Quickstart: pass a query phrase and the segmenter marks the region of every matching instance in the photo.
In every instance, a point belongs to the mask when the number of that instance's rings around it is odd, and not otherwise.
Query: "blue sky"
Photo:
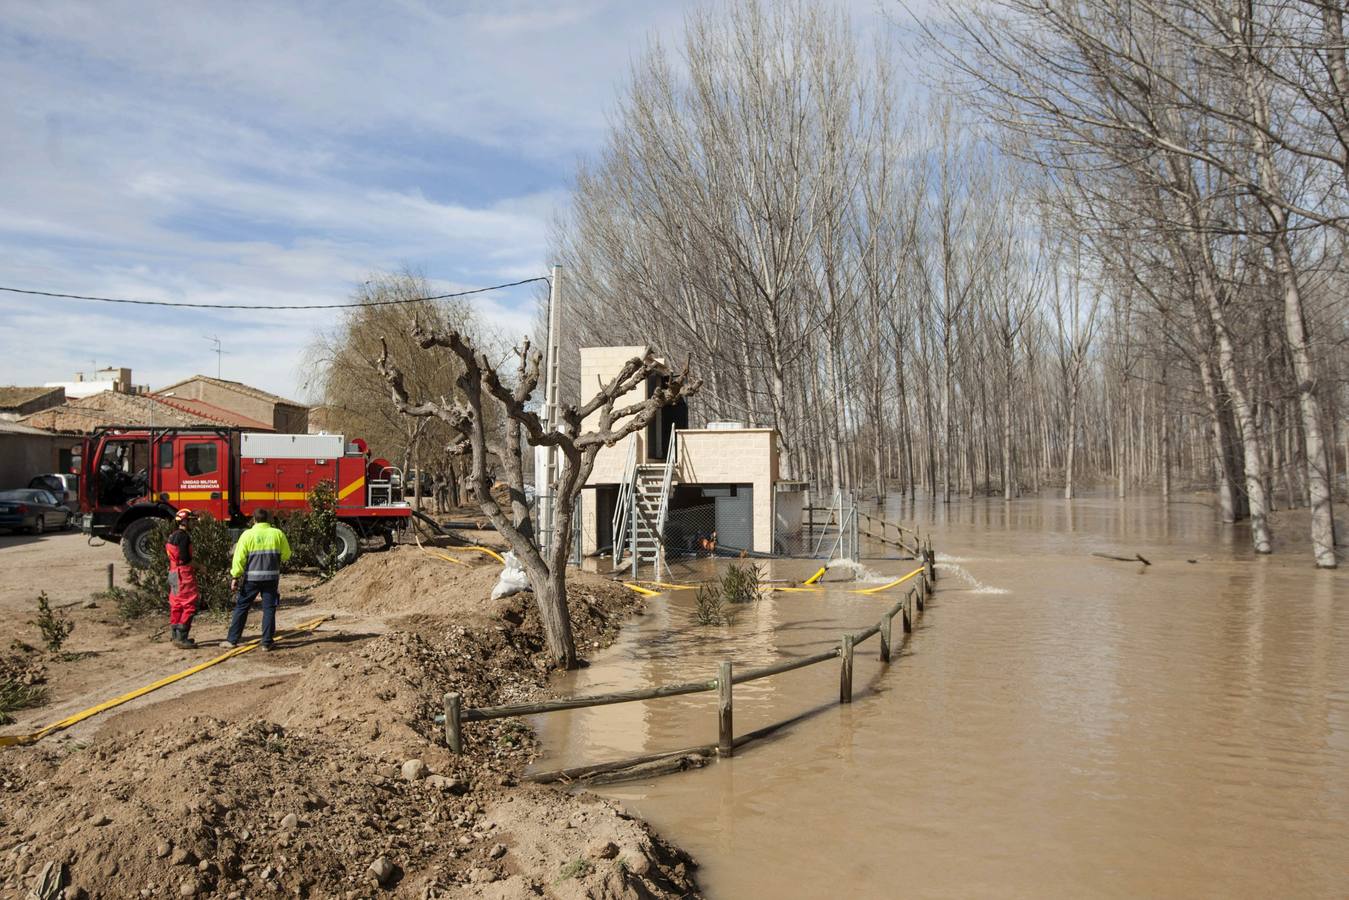
[[[601,147],[610,112],[633,60],[652,34],[676,43],[688,3],[628,0],[499,0],[495,2],[206,3],[0,1],[0,285],[51,291],[213,303],[299,304],[340,301],[373,270],[408,267],[424,272],[439,291],[511,281],[546,272],[548,221],[565,199],[574,162]],[[302,350],[333,318],[324,312],[227,313],[136,308],[0,294],[0,384],[65,380],[96,365],[130,366],[137,381],[157,387],[216,366],[206,335],[220,335],[227,351],[223,374],[289,396],[303,396]],[[489,322],[513,339],[532,321],[533,290],[524,288],[475,300]],[[857,0],[853,15],[871,16],[874,3]]]

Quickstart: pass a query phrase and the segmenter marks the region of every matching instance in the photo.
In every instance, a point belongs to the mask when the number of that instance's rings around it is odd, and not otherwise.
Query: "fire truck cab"
[[[264,434],[226,428],[153,428],[112,426],[99,428],[83,442],[79,461],[81,524],[84,533],[119,543],[132,566],[148,566],[154,554],[149,539],[156,519],[171,519],[179,508],[205,513],[240,530],[258,507],[280,512],[309,509],[309,493],[324,481],[332,484],[335,491],[339,563],[346,565],[358,556],[362,539],[380,538],[390,544],[396,531],[408,525],[413,511],[401,496],[401,473],[382,459],[371,459],[362,440],[348,444],[342,435]]]

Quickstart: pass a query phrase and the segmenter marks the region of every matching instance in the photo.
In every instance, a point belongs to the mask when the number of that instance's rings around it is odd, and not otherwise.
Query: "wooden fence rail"
[[[879,659],[888,665],[893,653],[891,628],[895,615],[900,617],[903,636],[911,633],[916,616],[924,611],[935,580],[934,555],[929,543],[919,548],[923,563],[916,583],[872,625],[857,632],[844,633],[836,645],[815,654],[737,672],[731,660],[721,661],[716,678],[640,689],[526,703],[463,709],[461,694],[444,694],[444,726],[446,745],[455,753],[463,753],[463,723],[663,698],[710,691],[718,692],[718,744],[642,756],[620,761],[529,776],[534,782],[565,780],[582,773],[597,774],[692,753],[714,752],[726,758],[751,735],[734,736],[733,686],[840,658],[840,703],[851,703],[853,664],[856,648],[872,638],[880,635]]]

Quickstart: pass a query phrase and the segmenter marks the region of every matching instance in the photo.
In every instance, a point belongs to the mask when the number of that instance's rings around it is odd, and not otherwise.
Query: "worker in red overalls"
[[[169,565],[169,589],[170,621],[173,646],[183,649],[196,649],[196,642],[189,636],[199,597],[199,590],[192,565],[192,543],[188,525],[194,514],[183,508],[176,513],[176,526],[167,541],[165,547]]]

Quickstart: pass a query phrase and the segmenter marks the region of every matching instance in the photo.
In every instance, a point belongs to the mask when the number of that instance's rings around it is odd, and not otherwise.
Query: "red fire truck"
[[[274,434],[246,432],[239,429],[200,427],[155,429],[132,426],[101,427],[84,440],[78,464],[81,526],[85,533],[122,544],[124,555],[134,567],[148,566],[153,555],[150,537],[156,519],[171,519],[180,508],[204,512],[239,529],[257,508],[283,512],[308,508],[308,493],[325,480],[335,486],[339,562],[346,565],[358,556],[362,539],[379,538],[391,543],[394,533],[407,525],[414,511],[401,497],[401,473],[382,459],[371,459],[362,440],[348,444],[342,435]]]

